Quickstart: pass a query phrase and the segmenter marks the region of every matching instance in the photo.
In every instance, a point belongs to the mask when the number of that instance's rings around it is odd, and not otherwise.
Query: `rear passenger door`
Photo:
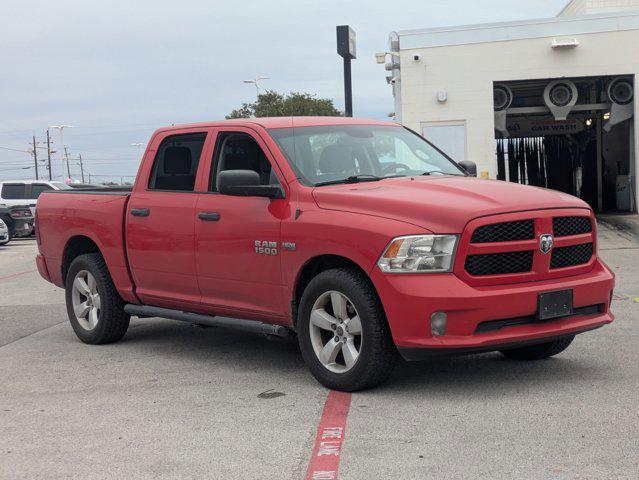
[[[210,129],[186,129],[161,133],[154,138],[147,152],[126,212],[126,239],[128,258],[138,297],[146,304],[170,308],[192,308],[200,304],[200,295],[196,276],[195,253],[194,214],[197,198],[198,182],[202,175],[201,158],[206,150],[206,139]]]

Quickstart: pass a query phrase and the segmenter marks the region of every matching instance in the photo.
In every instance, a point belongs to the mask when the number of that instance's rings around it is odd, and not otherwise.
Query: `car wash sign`
[[[539,137],[551,135],[559,135],[574,134],[582,131],[586,129],[585,118],[577,117],[566,120],[555,120],[551,118],[540,118],[540,119],[515,117],[507,119],[507,127],[510,137]]]

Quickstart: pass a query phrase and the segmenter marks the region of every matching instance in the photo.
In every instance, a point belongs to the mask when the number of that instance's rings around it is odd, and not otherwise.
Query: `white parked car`
[[[72,188],[64,183],[56,181],[32,180],[16,180],[14,181],[4,181],[0,182],[0,203],[6,204],[7,206],[26,205],[30,207],[32,215],[35,215],[35,209],[38,197],[43,191],[50,190],[67,190]]]
[[[9,230],[7,226],[4,221],[0,218],[0,246],[6,245],[10,240]]]

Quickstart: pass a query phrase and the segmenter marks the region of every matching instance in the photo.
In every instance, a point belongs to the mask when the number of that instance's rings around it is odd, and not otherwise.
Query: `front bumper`
[[[590,273],[541,281],[504,285],[482,286],[469,286],[453,274],[397,275],[384,275],[377,268],[371,274],[386,312],[394,342],[406,359],[411,360],[435,354],[466,353],[496,350],[504,348],[541,342],[572,335],[597,328],[612,322],[614,318],[610,310],[610,302],[614,285],[614,274],[597,258]],[[539,293],[572,288],[576,315],[545,321],[535,321]],[[442,336],[432,336],[430,330],[430,317],[433,312],[447,312],[446,334]],[[506,325],[486,331],[480,324],[502,320],[518,320],[515,325]]]

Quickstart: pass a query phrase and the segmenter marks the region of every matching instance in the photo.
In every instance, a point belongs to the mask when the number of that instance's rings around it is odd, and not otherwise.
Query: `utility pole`
[[[60,134],[60,148],[62,149],[65,147],[64,143],[63,132],[65,128],[73,128],[73,126],[69,125],[55,125],[48,127],[50,128],[54,128],[59,130]],[[64,154],[66,150],[67,149],[64,150],[60,150],[62,162],[62,177],[64,177],[64,168],[65,158]],[[67,159],[67,172],[69,172],[68,157]]]
[[[33,152],[35,171],[35,179],[39,181],[38,166],[37,151],[36,140],[35,135],[33,135]]]
[[[84,185],[85,182],[83,166],[83,163],[81,154],[79,154],[79,163],[81,171],[81,180]]]
[[[137,148],[137,153],[138,159],[142,160],[141,159],[140,155],[141,149],[142,147],[147,145],[144,143],[133,143],[130,145]]]
[[[48,170],[49,181],[51,181],[52,180],[51,157],[50,138],[49,129],[47,129],[46,132],[47,142]]]
[[[67,178],[71,179],[70,169],[69,164],[67,147],[65,145],[64,147],[64,157],[66,161],[67,173]]]

